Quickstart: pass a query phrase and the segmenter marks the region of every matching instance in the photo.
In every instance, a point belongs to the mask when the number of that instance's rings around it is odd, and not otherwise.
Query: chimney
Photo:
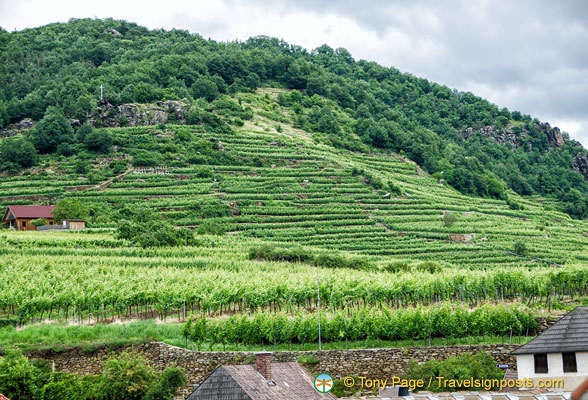
[[[257,372],[261,374],[267,381],[271,380],[271,352],[264,351],[255,353],[256,359],[256,368]]]

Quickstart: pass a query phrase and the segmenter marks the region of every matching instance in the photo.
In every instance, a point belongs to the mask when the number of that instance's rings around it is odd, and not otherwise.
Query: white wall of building
[[[547,354],[547,359],[548,373],[544,374],[536,374],[534,370],[534,358],[533,354],[516,355],[518,379],[533,379],[536,385],[539,379],[563,379],[564,383],[564,390],[570,391],[580,384],[584,379],[588,378],[588,352],[576,352],[577,373],[563,373],[563,361],[561,353],[551,353]],[[554,391],[561,391],[561,389],[554,389]]]

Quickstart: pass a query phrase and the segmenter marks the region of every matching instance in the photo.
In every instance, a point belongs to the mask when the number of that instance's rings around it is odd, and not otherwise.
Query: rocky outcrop
[[[1,130],[0,131],[0,138],[9,137],[14,136],[20,133],[25,134],[28,130],[32,129],[33,125],[31,118],[26,118],[10,126]]]
[[[91,120],[90,122],[97,126],[117,127],[122,126],[144,126],[170,123],[181,124],[185,124],[190,105],[174,100],[160,101],[156,105],[146,104],[133,104],[135,103],[124,104],[114,107],[107,101],[101,101],[99,104],[99,111],[97,120]]]
[[[470,127],[460,131],[459,134],[466,140],[471,136],[479,132],[483,137],[490,138],[501,144],[508,143],[513,151],[520,146],[520,142],[519,138],[527,135],[527,129],[523,126],[520,127],[520,133],[516,133],[514,125],[503,129],[497,129],[492,126],[486,126],[476,130]],[[561,147],[567,143],[567,140],[558,127],[551,127],[549,123],[541,123],[536,126],[547,138],[548,145],[551,147]]]
[[[580,154],[575,157],[575,158],[572,166],[574,170],[583,175],[584,179],[588,182],[588,154]]]

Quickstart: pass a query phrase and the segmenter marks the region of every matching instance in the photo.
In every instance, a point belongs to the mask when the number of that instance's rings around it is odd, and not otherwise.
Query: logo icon
[[[334,381],[331,375],[324,373],[320,373],[322,374],[317,375],[314,380],[314,385],[316,390],[321,393],[326,393],[330,392],[333,388],[333,385]]]

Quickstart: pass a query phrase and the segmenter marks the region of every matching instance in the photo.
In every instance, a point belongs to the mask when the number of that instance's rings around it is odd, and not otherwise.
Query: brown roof
[[[320,400],[324,399],[335,400],[335,396],[329,393],[323,394],[318,392],[314,387],[314,378],[297,363],[290,362],[286,363],[271,363],[271,379],[276,385],[270,385],[257,371],[254,365],[231,365],[221,366],[194,391],[187,399],[192,400],[201,399],[230,400],[291,400],[295,399],[306,400]]]
[[[513,354],[558,353],[565,352],[588,351],[588,307],[584,306],[578,306],[567,314],[541,334],[534,339],[513,352]]]
[[[9,399],[5,396],[2,394],[0,394],[0,400],[11,400]]]
[[[53,218],[52,213],[56,206],[29,206],[13,205],[9,205],[8,208],[16,218]]]

